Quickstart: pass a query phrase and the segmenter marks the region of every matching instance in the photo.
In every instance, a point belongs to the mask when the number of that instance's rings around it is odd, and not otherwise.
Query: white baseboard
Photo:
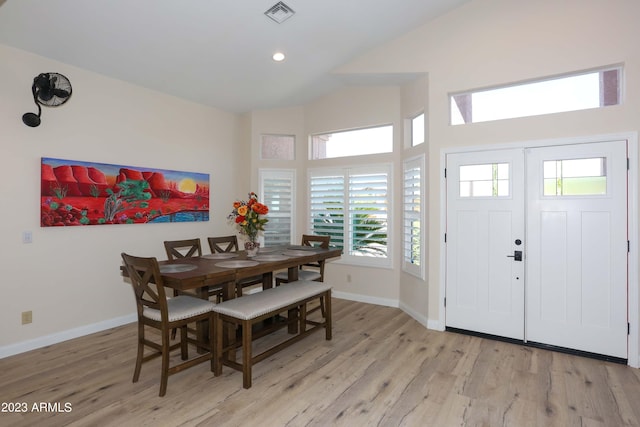
[[[390,299],[373,297],[364,295],[348,293],[337,291],[332,291],[332,296],[336,298],[379,305],[391,307],[399,308],[399,301]]]
[[[47,346],[112,328],[137,321],[137,315],[134,313],[129,315],[79,327],[45,336],[0,347],[0,359]]]
[[[425,327],[429,329],[433,329],[429,327],[429,321],[427,317],[422,315],[418,313],[414,310],[406,305],[407,304],[400,303],[400,309],[406,313]]]

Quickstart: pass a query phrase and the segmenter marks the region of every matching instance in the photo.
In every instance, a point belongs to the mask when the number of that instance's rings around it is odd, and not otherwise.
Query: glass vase
[[[252,257],[256,256],[259,250],[260,244],[259,242],[255,241],[248,241],[244,243],[244,247],[247,253],[247,257]]]

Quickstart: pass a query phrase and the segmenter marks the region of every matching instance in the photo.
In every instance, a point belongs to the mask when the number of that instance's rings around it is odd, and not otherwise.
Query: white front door
[[[627,150],[626,141],[612,142],[536,148],[527,150],[527,191],[528,197],[527,222],[527,253],[526,340],[622,358],[627,358]]]
[[[523,149],[453,154],[447,155],[447,223],[446,288],[446,327],[463,329],[517,339],[524,339],[524,261],[515,259],[515,251],[524,252],[524,182]]]
[[[446,158],[447,177],[445,323],[448,328],[456,328],[622,358],[627,358],[627,166],[626,141],[449,154]]]

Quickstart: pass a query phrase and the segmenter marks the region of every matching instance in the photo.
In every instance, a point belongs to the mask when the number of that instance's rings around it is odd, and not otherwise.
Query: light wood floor
[[[167,395],[159,399],[159,360],[145,364],[138,384],[131,383],[135,356],[135,324],[128,325],[0,360],[0,402],[26,402],[30,413],[0,413],[0,426],[262,426],[563,426],[640,426],[640,371],[626,366],[458,334],[429,331],[398,309],[334,299],[334,339],[327,342],[320,331],[255,366],[252,389],[243,390],[241,373],[225,367],[222,377],[215,378],[205,363],[170,377]],[[50,413],[32,412],[33,405],[41,402],[70,406],[71,412]]]

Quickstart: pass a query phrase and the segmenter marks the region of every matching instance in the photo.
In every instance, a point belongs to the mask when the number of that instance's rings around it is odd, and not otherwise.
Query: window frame
[[[266,218],[273,219],[277,212],[272,205],[269,205],[267,190],[265,185],[267,180],[272,179],[288,180],[290,183],[291,212],[282,212],[284,218],[290,218],[290,222],[289,231],[290,235],[289,244],[294,244],[293,240],[295,236],[296,226],[295,218],[297,218],[296,213],[296,169],[271,169],[261,168],[258,170],[259,190],[260,200],[270,208]],[[262,240],[265,246],[268,246],[270,240],[264,233]],[[265,233],[269,230],[269,222],[265,226]],[[279,243],[275,242],[275,246]]]
[[[271,160],[280,161],[294,161],[296,158],[296,136],[291,134],[276,134],[264,133],[260,135],[259,155],[259,159],[262,160],[273,161]],[[268,158],[264,156],[264,149],[265,138],[269,137],[292,138],[292,147],[291,145],[292,157],[290,158],[276,158],[270,157]]]
[[[343,221],[342,232],[343,254],[339,262],[354,265],[387,268],[392,268],[393,254],[393,163],[383,163],[366,166],[356,165],[334,168],[312,168],[307,171],[308,203],[309,210],[307,220],[308,233],[321,234],[323,232],[313,228],[317,213],[323,210],[314,208],[318,199],[314,198],[314,178],[329,177],[342,177],[342,185],[340,198],[342,203],[341,208],[338,212],[342,214]],[[353,200],[352,187],[353,177],[363,176],[370,174],[374,175],[379,174],[386,175],[385,211],[386,255],[382,256],[359,255],[353,253],[353,237],[352,216],[355,211],[354,207],[357,203],[350,203],[349,200]],[[336,244],[332,241],[332,245]]]
[[[424,111],[422,111],[408,118],[409,147],[416,147],[426,142],[426,115]],[[422,141],[416,143],[414,139],[415,133],[414,135],[415,121],[419,116],[423,116],[422,137]]]
[[[311,161],[318,161],[339,159],[352,158],[363,156],[391,154],[394,150],[394,123],[384,123],[386,124],[381,124],[335,131],[320,132],[314,133],[309,135],[309,147],[308,159]],[[327,157],[320,157],[316,153],[320,151],[318,147],[315,146],[315,139],[324,135],[332,135],[343,134],[353,132],[365,131],[373,129],[380,129],[382,128],[390,128],[389,151],[383,151],[352,154],[347,154],[339,156]]]
[[[456,92],[448,93],[449,105],[449,125],[454,127],[478,123],[493,122],[504,120],[579,111],[603,108],[609,106],[621,105],[623,101],[624,85],[624,65],[615,65],[573,72],[560,75],[542,77],[524,81]],[[532,85],[582,77],[599,73],[599,106],[591,106],[575,107],[559,110],[549,109],[543,112],[539,111],[525,114],[509,115],[504,117],[475,120],[473,112],[473,95],[528,86]],[[454,122],[454,105],[456,105],[463,122]],[[615,83],[615,101],[610,97],[613,93],[610,86]],[[606,74],[616,71],[615,79],[611,79],[611,74]],[[553,103],[553,100],[547,102]]]
[[[426,177],[426,165],[425,154],[420,155],[403,160],[403,180],[402,197],[403,211],[402,234],[402,270],[420,279],[424,280],[426,276],[426,266],[425,259],[426,237],[425,233],[426,217],[425,203]],[[415,186],[408,186],[408,171],[418,169],[418,193],[419,201],[417,205],[418,212],[415,211],[416,203],[407,201],[408,196],[415,193]],[[414,243],[411,237],[413,231],[415,227],[407,225],[409,221],[414,221],[419,220],[419,231],[418,240],[420,249],[418,263],[414,263],[413,251],[412,247]],[[412,182],[416,180],[415,176],[411,178]],[[412,230],[408,232],[408,227]]]

